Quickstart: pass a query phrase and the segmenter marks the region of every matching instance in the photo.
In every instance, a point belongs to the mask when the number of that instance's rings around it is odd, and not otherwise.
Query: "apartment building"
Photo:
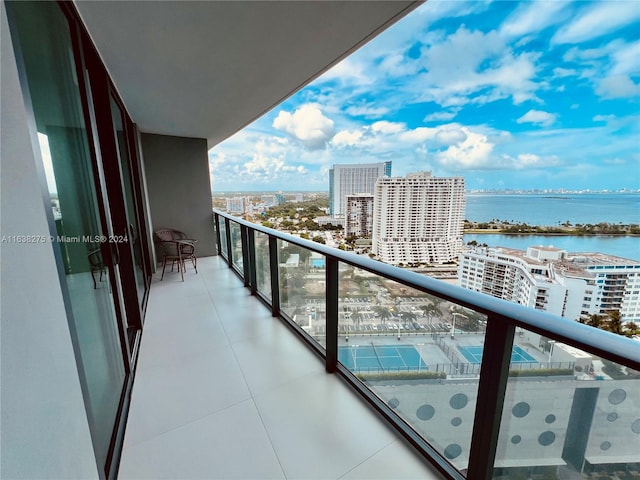
[[[248,211],[249,205],[250,203],[248,198],[244,197],[232,197],[230,198],[226,198],[226,211],[230,213],[237,214],[243,214]]]
[[[412,263],[441,264],[457,260],[461,248],[465,208],[464,179],[460,177],[433,177],[430,172],[411,173],[405,177],[379,178],[375,186],[374,199],[372,251],[384,262],[396,265]]]
[[[373,211],[374,199],[373,195],[365,194],[358,194],[354,195],[346,195],[345,236],[355,235],[358,236],[370,236],[372,232],[373,218]]]
[[[525,251],[514,249],[476,247],[461,254],[458,275],[459,286],[575,320],[593,314],[605,314],[612,309],[620,311],[624,321],[638,321],[640,317],[640,262],[599,253],[572,253],[553,247],[530,247]]]
[[[387,162],[354,164],[342,164],[334,165],[329,172],[329,214],[335,216],[343,216],[346,212],[346,196],[356,194],[372,194],[378,177],[391,177],[392,161]]]

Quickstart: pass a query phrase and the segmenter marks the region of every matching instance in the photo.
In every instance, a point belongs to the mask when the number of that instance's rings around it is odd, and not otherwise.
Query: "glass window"
[[[126,137],[123,122],[123,114],[117,102],[111,96],[110,103],[114,129],[117,142],[126,208],[127,219],[128,223],[128,243],[132,246],[133,252],[135,278],[138,295],[138,302],[142,305],[146,288],[140,228],[136,211],[136,205],[131,170],[131,162],[128,151]]]
[[[13,41],[20,45],[32,104],[55,225],[53,248],[59,251],[63,267],[62,286],[66,293],[65,297],[71,331],[76,337],[76,356],[81,365],[80,369],[95,450],[100,465],[106,465],[109,447],[116,422],[119,404],[126,374],[109,271],[110,244],[103,240],[108,233],[103,229],[102,214],[104,206],[100,204],[87,129],[85,124],[78,77],[75,66],[71,32],[66,18],[56,2],[14,2],[9,5],[16,25],[18,38]]]

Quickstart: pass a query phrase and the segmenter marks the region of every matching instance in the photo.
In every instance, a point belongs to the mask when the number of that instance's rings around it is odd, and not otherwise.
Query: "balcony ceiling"
[[[206,138],[210,148],[238,131],[297,91],[336,63],[418,6],[420,2],[406,1],[209,1],[201,2],[167,1],[76,1],[76,5],[130,114],[142,132]]]

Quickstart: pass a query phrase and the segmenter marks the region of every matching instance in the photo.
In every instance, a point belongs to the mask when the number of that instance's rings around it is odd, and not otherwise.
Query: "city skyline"
[[[636,190],[640,185],[640,162],[638,109],[640,105],[640,42],[633,33],[640,28],[640,10],[632,1],[601,2],[440,2],[431,0],[268,113],[209,152],[213,190],[289,190],[303,184],[306,190],[326,190],[332,164],[394,161],[394,175],[429,170],[436,176],[466,176],[468,189],[515,189]]]

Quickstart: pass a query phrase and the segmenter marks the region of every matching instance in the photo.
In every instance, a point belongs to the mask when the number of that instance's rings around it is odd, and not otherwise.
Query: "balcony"
[[[184,284],[167,279],[152,286],[120,470],[120,478],[205,477],[265,478],[518,478],[631,478],[640,474],[640,350],[635,342],[573,322],[271,230],[216,211],[214,217],[221,256],[202,260],[198,275],[188,275]],[[571,346],[562,350],[556,342]]]
[[[387,479],[443,478],[374,412],[366,408],[361,399],[336,376],[327,375],[321,359],[309,349],[255,297],[247,290],[221,257],[199,258],[197,275],[191,268],[182,283],[178,274],[167,273],[162,282],[156,275],[151,288],[144,334],[141,346],[119,473],[120,479],[185,479],[189,478],[250,479],[270,478]]]

